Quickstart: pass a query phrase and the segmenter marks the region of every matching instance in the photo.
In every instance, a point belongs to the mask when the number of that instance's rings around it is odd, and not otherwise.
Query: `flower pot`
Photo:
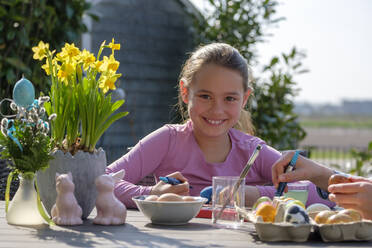
[[[73,181],[75,185],[75,189],[74,194],[83,212],[82,218],[86,219],[94,208],[97,194],[94,182],[97,177],[104,174],[106,166],[106,156],[105,151],[101,148],[93,153],[79,151],[73,156],[69,153],[65,153],[62,151],[58,150],[51,155],[55,158],[50,161],[49,166],[45,171],[39,171],[37,174],[37,178],[40,196],[42,202],[49,215],[51,215],[51,210],[56,201],[57,194],[55,180],[56,172],[61,174],[64,173],[71,172],[73,177]]]
[[[37,193],[34,186],[34,182],[35,178],[34,176],[31,178],[19,176],[20,182],[19,187],[12,200],[9,205],[8,211],[6,213],[6,219],[8,224],[17,225],[40,225],[45,223],[42,217],[39,212],[37,204]]]

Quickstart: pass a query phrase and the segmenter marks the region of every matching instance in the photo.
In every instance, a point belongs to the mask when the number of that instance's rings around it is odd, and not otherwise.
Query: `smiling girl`
[[[263,185],[271,183],[271,166],[281,156],[279,152],[267,145],[260,139],[254,136],[249,114],[244,108],[252,91],[249,85],[249,72],[247,62],[236,49],[227,44],[221,43],[214,43],[198,48],[187,60],[181,72],[179,83],[179,108],[182,116],[185,120],[185,124],[168,124],[151,133],[137,143],[135,147],[122,157],[107,167],[106,173],[110,173],[125,169],[126,173],[124,179],[115,186],[115,195],[128,207],[135,207],[132,197],[138,195],[173,193],[184,195],[199,195],[202,188],[212,185],[212,176],[238,176],[259,143],[263,148],[251,168],[246,178],[246,205],[250,206],[261,196],[274,197],[275,187]],[[141,186],[135,185],[148,174],[154,174],[155,178],[162,176],[169,176],[174,177],[184,183],[176,185],[167,184],[159,180],[154,186]],[[310,187],[308,204],[315,202],[328,202],[319,198],[314,187]]]

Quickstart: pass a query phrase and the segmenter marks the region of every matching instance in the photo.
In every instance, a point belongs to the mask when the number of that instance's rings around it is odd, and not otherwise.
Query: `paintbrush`
[[[259,152],[262,148],[262,146],[261,145],[257,145],[254,151],[249,159],[247,163],[240,174],[239,178],[235,185],[234,185],[232,193],[228,195],[228,196],[220,211],[218,212],[216,216],[213,220],[213,224],[215,224],[219,218],[220,218],[222,213],[231,200],[231,199],[236,193],[240,186],[242,181],[246,176],[247,175],[249,170],[258,156]]]

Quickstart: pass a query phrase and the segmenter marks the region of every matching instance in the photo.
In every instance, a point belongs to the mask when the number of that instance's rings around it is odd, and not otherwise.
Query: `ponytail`
[[[242,108],[240,117],[238,121],[235,125],[234,128],[245,133],[252,135],[254,135],[254,127],[252,123],[251,116],[250,112],[249,112]]]

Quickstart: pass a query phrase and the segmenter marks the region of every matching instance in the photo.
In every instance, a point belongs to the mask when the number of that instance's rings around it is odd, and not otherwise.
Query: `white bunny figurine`
[[[96,199],[96,203],[97,215],[93,221],[94,224],[105,225],[120,225],[125,223],[126,218],[127,210],[124,204],[118,200],[114,194],[114,187],[116,183],[123,179],[125,174],[125,170],[121,170],[117,172],[109,175],[105,174],[100,176],[96,178],[95,182],[98,195]]]
[[[83,223],[82,218],[81,220],[82,214],[82,209],[78,204],[76,199],[74,195],[74,189],[75,187],[73,181],[71,171],[66,174],[62,174],[56,173],[56,187],[57,195],[56,202],[52,208],[51,213],[53,221],[58,225],[79,225]]]

